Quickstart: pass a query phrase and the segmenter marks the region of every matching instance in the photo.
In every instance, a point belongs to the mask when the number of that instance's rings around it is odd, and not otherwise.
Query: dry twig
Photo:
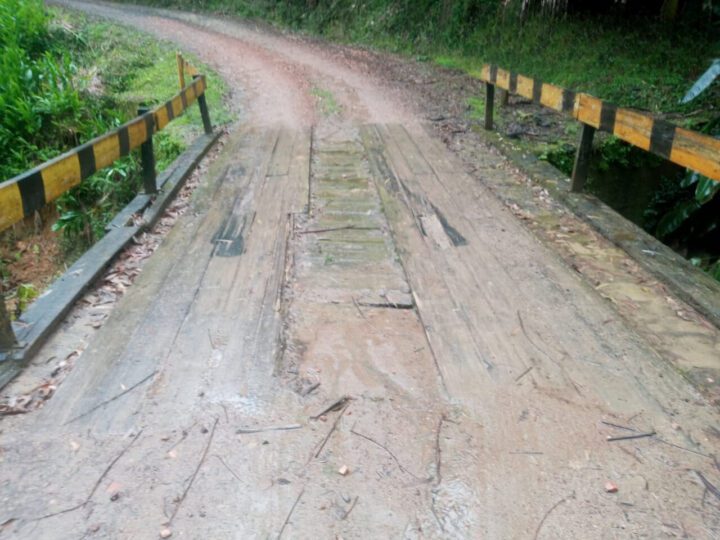
[[[575,491],[568,496],[560,500],[556,503],[545,513],[536,530],[534,536],[534,540],[537,540],[544,524],[547,519],[552,512],[558,507],[562,504],[571,499],[575,497]]]
[[[157,372],[157,369],[141,380],[131,386],[122,392],[94,406],[85,412],[67,421],[64,425],[69,424],[92,413],[98,409],[122,397],[136,388],[140,386],[146,382],[154,376]]]
[[[608,426],[633,432],[637,432],[637,430],[631,427],[629,427],[617,424],[602,420],[601,423]]]
[[[334,402],[318,414],[310,417],[312,420],[316,420],[327,413],[339,410],[348,403],[351,397],[346,395],[340,398]]]
[[[396,456],[389,448],[370,437],[354,430],[352,427],[350,431],[353,434],[365,439],[379,447],[387,452],[392,458],[396,463],[400,470],[410,475],[416,479],[420,478],[404,467]]]
[[[303,427],[301,424],[291,424],[289,425],[273,426],[254,428],[240,428],[236,430],[236,434],[249,434],[262,432],[273,431],[285,431],[299,429]]]
[[[186,487],[182,494],[178,500],[174,510],[168,521],[168,525],[171,524],[174,518],[177,514],[188,493],[192,487],[196,477],[199,471],[206,459],[209,450],[213,440],[214,434],[219,420],[217,417],[213,424],[208,441],[201,457],[194,471],[190,477]]]
[[[210,457],[214,457],[217,458],[224,467],[239,481],[242,482],[242,480],[239,476],[225,461],[220,455],[216,454],[215,454]]]
[[[72,507],[36,518],[31,519],[27,521],[38,521],[77,510],[84,507],[89,503],[102,482],[113,467],[138,439],[144,430],[140,430],[133,438],[108,465],[95,483],[92,489],[84,501]]]
[[[278,534],[278,540],[281,538],[284,531],[288,524],[295,509],[303,495],[306,488],[303,487],[291,508]]]
[[[333,423],[330,429],[325,437],[319,446],[318,450],[314,453],[314,458],[318,457],[324,448],[333,433],[336,429],[339,422],[349,405],[348,403],[345,403],[337,417]]]
[[[352,503],[350,507],[346,512],[341,519],[342,520],[346,520],[347,518],[353,510],[358,501],[359,497],[360,496],[356,496]]]
[[[714,485],[699,471],[695,470],[695,472],[698,476],[702,482],[705,487],[706,491],[710,492],[720,501],[720,490]]]
[[[439,419],[437,428],[436,432],[435,443],[436,450],[435,461],[435,486],[437,486],[441,483],[442,479],[441,471],[442,457],[440,441],[440,438],[443,425],[446,419],[446,415],[442,414]]]
[[[530,366],[519,375],[519,376],[515,378],[515,382],[517,383],[518,382],[530,372],[534,367],[535,366]]]
[[[619,441],[626,440],[643,438],[650,437],[656,435],[656,431],[650,431],[652,432],[640,433],[630,435],[614,437],[608,437],[606,440],[609,442]]]

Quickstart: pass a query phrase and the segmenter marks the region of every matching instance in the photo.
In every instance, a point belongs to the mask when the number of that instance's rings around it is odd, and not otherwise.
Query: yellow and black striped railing
[[[199,104],[206,133],[212,130],[204,94],[207,86],[205,77],[192,68],[194,75],[192,82],[183,87],[173,98],[144,113],[116,129],[92,140],[56,158],[0,184],[0,232],[34,213],[96,172],[110,165],[136,148],[150,144],[150,155],[153,134],[165,128],[169,122],[180,115],[197,100]],[[145,170],[144,175],[154,180],[154,162],[151,171]]]
[[[180,52],[177,52],[176,55],[178,70],[179,85],[181,89],[185,87],[186,74],[192,78],[201,74],[198,71],[192,64],[188,63]]]
[[[83,181],[94,173],[110,165],[133,150],[140,147],[144,191],[149,194],[158,193],[153,146],[153,135],[164,128],[197,100],[200,110],[205,133],[212,134],[212,128],[205,95],[207,86],[205,77],[183,59],[181,73],[187,73],[193,77],[188,85],[182,84],[179,93],[166,102],[152,109],[140,108],[138,117],[121,126],[37,167],[0,184],[0,232],[27,217],[32,216],[44,206]],[[0,361],[13,357],[12,351],[23,349],[26,344],[18,344],[5,304],[3,293],[0,287]],[[65,307],[49,318],[34,339],[38,342],[47,328],[56,323],[65,311]],[[81,279],[73,290],[70,303],[77,298],[86,282]]]
[[[720,140],[715,138],[682,128],[671,123],[634,110],[618,107],[608,102],[584,93],[579,93],[499,68],[494,65],[485,64],[479,76],[487,85],[487,94],[485,117],[485,128],[492,129],[492,114],[494,86],[531,100],[535,103],[569,115],[582,123],[584,127],[573,173],[573,190],[581,190],[586,176],[592,139],[595,129],[608,132],[637,147],[720,182]]]

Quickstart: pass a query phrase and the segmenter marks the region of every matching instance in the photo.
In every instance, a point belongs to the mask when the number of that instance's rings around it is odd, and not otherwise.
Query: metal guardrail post
[[[592,144],[596,128],[586,124],[582,124],[582,130],[572,173],[571,184],[571,191],[580,193],[583,189],[587,178],[592,149]]]
[[[213,131],[205,94],[203,91],[203,95],[198,96],[198,103],[200,110],[205,133],[210,135]],[[200,77],[199,75],[194,75],[192,79],[196,79]]]
[[[486,83],[486,90],[485,113],[485,121],[484,126],[486,130],[493,130],[493,120],[494,98],[495,89],[494,85],[490,83]]]
[[[11,321],[5,305],[4,295],[0,291],[0,359],[17,346],[17,341],[14,334]]]
[[[140,146],[141,156],[141,164],[144,189],[145,193],[150,194],[157,193],[156,172],[156,167],[153,144],[154,116],[150,114],[146,116],[147,140]],[[147,114],[150,110],[148,107],[138,107],[138,115],[142,116]]]

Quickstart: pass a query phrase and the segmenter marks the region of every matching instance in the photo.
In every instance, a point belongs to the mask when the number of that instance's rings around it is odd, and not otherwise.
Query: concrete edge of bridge
[[[520,150],[495,132],[482,132],[478,134],[487,143],[495,147],[508,159],[533,181],[547,190],[551,196],[613,244],[624,251],[648,272],[668,286],[679,299],[687,303],[716,327],[720,329],[720,283],[693,265],[686,259],[630,221],[591,194],[570,192],[570,179],[548,163]],[[504,203],[510,202],[508,196],[493,187],[489,186]]]
[[[223,133],[220,129],[212,133],[199,136],[158,178],[159,193],[154,197],[140,192],[108,225],[106,235],[86,252],[36,300],[13,326],[17,340],[17,346],[11,351],[3,355],[0,364],[0,390],[14,379],[23,369],[85,291],[89,289],[120,252],[128,245],[134,236],[152,228],[175,197],[191,174]],[[135,222],[134,216],[142,216],[139,224]]]

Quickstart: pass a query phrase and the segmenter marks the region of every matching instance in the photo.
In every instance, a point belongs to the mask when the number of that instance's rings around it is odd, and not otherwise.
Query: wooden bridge
[[[504,203],[492,180],[506,173],[507,162],[491,150],[480,156],[472,176],[463,163],[420,124],[342,122],[307,128],[241,126],[229,134],[194,194],[189,211],[181,217],[50,400],[37,413],[3,419],[0,533],[15,537],[212,538],[292,537],[569,538],[681,534],[710,538],[720,527],[715,470],[720,440],[714,380],[720,357],[720,331],[695,306],[675,298],[650,274],[598,234],[585,231],[587,242],[567,245],[588,258],[571,265],[526,225],[534,217]],[[148,141],[148,134],[169,119],[202,93],[199,77],[174,100],[114,134],[112,157]],[[15,215],[34,210],[38,197],[25,194],[43,184],[46,202],[52,199],[52,165],[32,172],[14,186],[0,184],[0,193],[16,192]],[[103,165],[104,138],[80,149],[73,179],[84,177],[91,148],[96,169]],[[70,331],[65,326],[32,351],[43,360],[64,342]],[[578,267],[594,255],[600,272],[618,272],[605,282],[589,282]],[[520,77],[508,76],[507,89],[538,93]],[[183,167],[197,161],[213,137],[206,136]],[[700,140],[677,129],[669,156],[681,140]],[[657,148],[656,129],[647,125],[648,148]],[[488,82],[502,86],[502,71],[493,70]],[[615,131],[628,114],[617,109]],[[551,227],[562,235],[563,220]],[[24,373],[13,384],[22,389]]]

